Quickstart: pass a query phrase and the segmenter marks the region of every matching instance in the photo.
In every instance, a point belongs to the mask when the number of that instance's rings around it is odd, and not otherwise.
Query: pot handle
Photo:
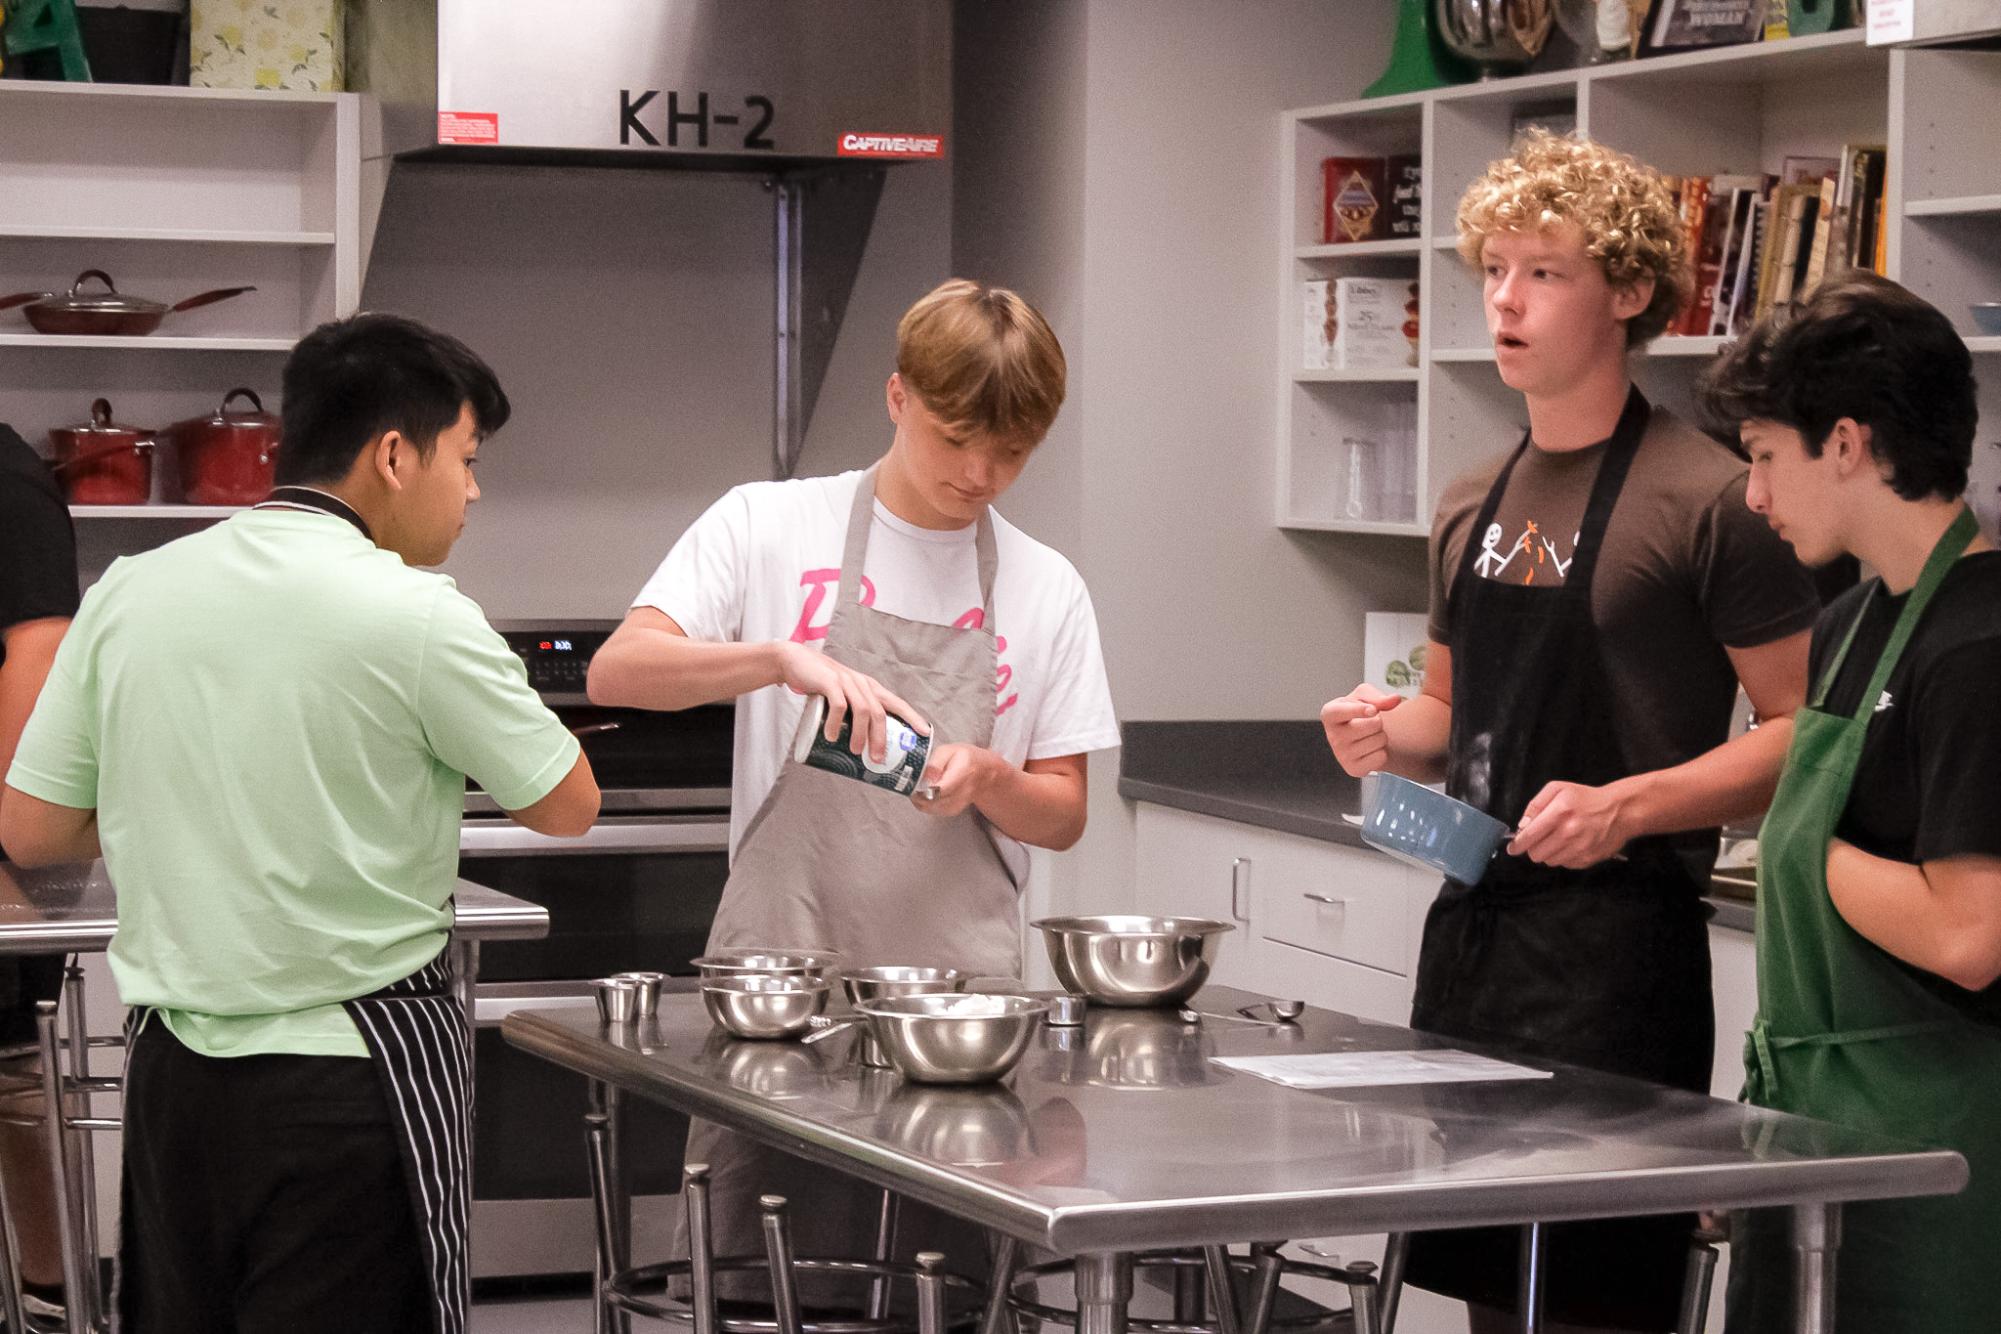
[[[71,285],[68,294],[72,297],[77,296],[86,281],[92,278],[100,280],[109,294],[117,295],[115,285],[107,272],[97,269],[91,269],[82,272]]]
[[[170,308],[172,312],[179,312],[214,303],[256,290],[255,286],[242,286],[236,287],[210,290],[190,297],[175,304]]]
[[[104,446],[91,450],[59,463],[50,464],[52,471],[59,474],[67,470],[101,459],[130,452],[144,454],[152,452],[156,446],[156,441],[149,437],[126,444]]]
[[[261,400],[254,390],[247,387],[237,387],[229,391],[222,400],[218,410],[218,415],[227,416],[230,403],[239,397],[246,397],[255,411],[261,415],[264,411]]]
[[[23,292],[0,297],[0,310],[6,309],[40,300],[48,299],[55,294],[47,291],[38,292]]]

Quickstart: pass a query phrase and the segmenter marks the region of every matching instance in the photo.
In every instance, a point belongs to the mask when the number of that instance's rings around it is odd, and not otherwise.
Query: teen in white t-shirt
[[[666,614],[692,639],[729,642],[783,641],[817,648],[833,609],[848,518],[862,471],[829,477],[742,485],[730,491],[685,532],[633,602]],[[1070,561],[994,513],[998,564],[993,595],[999,655],[992,750],[1011,765],[1114,747],[1119,740],[1091,599]],[[859,598],[862,604],[917,622],[977,626],[982,618],[972,527],[933,531],[899,518],[878,497]],[[732,849],[772,786],[805,706],[806,696],[775,684],[744,694],[737,701],[736,761],[732,789]],[[996,840],[1019,881],[1023,862],[1019,844],[1003,835]]]

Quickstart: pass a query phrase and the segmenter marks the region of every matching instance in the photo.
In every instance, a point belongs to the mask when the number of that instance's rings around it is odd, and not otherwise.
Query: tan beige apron
[[[1020,963],[1016,888],[982,818],[974,810],[946,819],[922,812],[906,797],[789,760],[743,834],[710,936],[708,946],[814,946],[839,951],[845,967],[905,964],[951,966],[979,975],[1017,976]],[[861,605],[858,596],[874,511],[876,470],[871,467],[858,484],[847,530],[838,595],[824,644],[826,654],[897,693],[930,722],[937,741],[987,746],[994,728],[997,661],[992,597],[997,558],[990,512],[978,520],[975,543],[983,621],[971,629],[911,621]],[[692,1122],[686,1160],[711,1165],[715,1249],[721,1255],[762,1253],[756,1196],[773,1192],[788,1198],[798,1255],[863,1257],[872,1250],[879,1199],[878,1190],[698,1120]],[[898,1254],[944,1249],[954,1269],[976,1269],[977,1231],[907,1200],[902,1204]],[[769,1287],[750,1283],[734,1289],[719,1286],[724,1296],[768,1301]],[[820,1303],[854,1297],[817,1286],[802,1291],[803,1300]],[[843,1059],[848,1043],[840,1038],[817,1049]],[[685,1254],[685,1235],[677,1235],[677,1253]]]

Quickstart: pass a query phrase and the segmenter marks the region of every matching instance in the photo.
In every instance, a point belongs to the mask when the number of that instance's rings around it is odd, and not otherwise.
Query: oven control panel
[[[545,696],[581,697],[585,690],[590,658],[609,636],[610,626],[551,625],[531,626],[510,622],[501,628],[508,645],[524,662],[531,687]]]

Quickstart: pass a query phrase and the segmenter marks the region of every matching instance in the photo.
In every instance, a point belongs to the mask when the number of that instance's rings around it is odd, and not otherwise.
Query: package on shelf
[[[344,87],[344,0],[190,0],[190,85],[202,87],[338,92]]]
[[[1421,158],[1417,154],[1392,155],[1386,159],[1385,177],[1388,195],[1388,216],[1387,235],[1392,238],[1413,238],[1421,235],[1421,215],[1423,191]]]
[[[1335,156],[1322,160],[1323,202],[1323,241],[1331,245],[1381,240],[1387,235],[1388,215],[1385,206],[1386,163],[1384,158]]]
[[[1343,277],[1329,282],[1329,368],[1354,369],[1405,367],[1415,364],[1415,345],[1405,326],[1412,321],[1406,307],[1412,298],[1413,282],[1395,278]]]
[[[1302,353],[1302,370],[1331,370],[1334,335],[1334,311],[1332,283],[1325,279],[1313,279],[1302,282],[1303,310]]]

